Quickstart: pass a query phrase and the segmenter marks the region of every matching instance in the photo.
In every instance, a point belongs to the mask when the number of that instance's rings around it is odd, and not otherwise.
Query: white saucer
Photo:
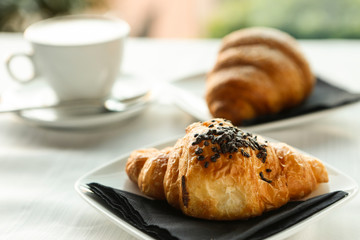
[[[98,127],[120,122],[126,120],[139,114],[148,106],[151,101],[150,97],[141,104],[137,104],[122,112],[114,112],[90,113],[85,116],[73,115],[68,115],[59,117],[60,115],[57,111],[52,109],[30,110],[18,112],[16,115],[22,120],[33,125],[45,127],[71,129],[82,129]],[[18,86],[5,92],[2,96],[2,100],[1,105],[6,106],[28,106],[47,105],[55,103],[57,100],[55,94],[46,82],[41,79],[37,79],[24,85]],[[134,76],[124,75],[117,80],[112,91],[112,97],[120,100],[146,92],[150,90],[150,87],[145,83]]]

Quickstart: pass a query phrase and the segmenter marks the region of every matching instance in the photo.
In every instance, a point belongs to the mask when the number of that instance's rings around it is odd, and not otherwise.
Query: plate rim
[[[109,218],[112,222],[131,235],[146,240],[155,239],[118,217],[113,213],[102,206],[102,205],[91,199],[91,197],[87,196],[85,192],[89,191],[87,187],[83,185],[83,181],[93,175],[97,172],[115,163],[125,161],[130,156],[131,152],[122,154],[112,160],[97,167],[83,175],[74,183],[74,189],[81,197],[86,202],[100,213]],[[354,198],[359,193],[359,186],[355,180],[340,170],[323,161],[322,162],[327,169],[327,170],[346,177],[351,184],[352,188],[344,190],[348,195],[334,203],[305,219],[289,227],[282,231],[267,237],[268,240],[279,240],[291,236],[310,224],[318,220],[327,214],[331,213],[331,210],[345,204],[347,202]],[[159,148],[173,144],[181,137],[185,136],[183,134],[175,137],[168,138],[164,140],[155,142],[152,144],[148,144],[140,148]],[[280,142],[272,138],[261,136],[270,141]],[[297,148],[293,147],[295,149],[310,156],[312,155]]]

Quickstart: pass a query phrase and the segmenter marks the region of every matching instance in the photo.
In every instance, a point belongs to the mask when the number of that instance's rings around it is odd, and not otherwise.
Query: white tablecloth
[[[208,69],[212,66],[215,59],[219,41],[209,40],[164,40],[128,39],[124,63],[124,71],[144,78],[155,87],[157,100],[141,115],[129,121],[98,129],[65,131],[35,127],[25,123],[11,114],[0,115],[0,239],[134,239],[130,235],[122,230],[83,201],[74,190],[73,185],[80,176],[120,155],[157,141],[184,133],[184,127],[196,120],[168,102],[165,94],[161,92],[161,82]],[[306,124],[286,128],[264,131],[260,134],[286,142],[320,158],[360,182],[360,104],[334,113],[326,117]],[[360,92],[360,41],[300,41],[316,73],[332,82],[351,91]],[[359,222],[358,217],[360,213],[360,196],[356,196],[351,202],[335,210],[290,238],[293,239],[360,239]],[[0,34],[0,92],[4,91],[12,84],[5,70],[3,62],[11,53],[31,49],[18,34]]]

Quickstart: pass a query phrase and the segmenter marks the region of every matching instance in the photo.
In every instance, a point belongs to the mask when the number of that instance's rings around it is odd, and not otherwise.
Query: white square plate
[[[206,73],[199,73],[178,79],[177,79],[168,84],[169,92],[174,104],[200,121],[205,121],[212,118],[205,100],[205,91]],[[265,130],[287,127],[308,122],[328,115],[329,114],[344,108],[354,106],[352,105],[357,104],[360,102],[355,102],[349,103],[340,106],[308,113],[284,119],[241,127],[244,129],[251,132],[259,132]]]
[[[130,153],[120,157],[109,163],[105,164],[81,177],[75,184],[75,189],[83,199],[102,214],[106,216],[125,231],[141,239],[152,239],[151,237],[140,231],[117,216],[105,207],[95,198],[93,193],[88,190],[87,183],[96,182],[110,187],[142,195],[135,184],[129,180],[127,175],[125,172],[125,166]],[[358,190],[358,186],[356,182],[348,176],[334,168],[324,163],[328,171],[329,177],[329,182],[321,184],[308,198],[335,191],[341,190],[347,192],[348,195],[335,203],[325,208],[308,218],[268,238],[269,239],[283,239],[294,234],[306,226],[322,217],[338,206],[342,205],[355,196]],[[173,146],[178,138],[174,138],[163,143],[145,147],[146,148],[154,147],[160,149],[170,146]]]

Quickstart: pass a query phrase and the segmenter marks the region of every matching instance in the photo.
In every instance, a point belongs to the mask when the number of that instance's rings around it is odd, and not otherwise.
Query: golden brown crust
[[[325,168],[322,163],[318,160],[302,154],[297,152],[291,147],[283,143],[271,143],[280,162],[284,167],[284,171],[286,175],[287,182],[287,186],[289,190],[289,195],[291,200],[299,199],[309,194],[316,189],[318,182],[328,182],[328,175]]]
[[[168,165],[164,178],[164,188],[165,196],[169,204],[173,206],[173,207],[180,208],[179,202],[180,186],[180,180],[178,176],[179,174],[179,160],[182,155],[183,151],[185,151],[185,150],[182,146],[183,139],[179,139],[175,145],[173,151],[170,156],[169,158]]]
[[[295,39],[289,35],[279,30],[262,27],[254,27],[238,31],[236,31],[230,34],[223,39],[222,47],[220,51],[223,51],[230,48],[238,46],[250,45],[257,44],[265,44],[272,48],[278,49],[294,61],[302,72],[307,85],[309,92],[312,87],[313,82],[313,75],[310,67],[305,57],[301,51],[299,45]]]
[[[295,39],[285,33],[279,31],[274,29],[264,28],[250,28],[233,32],[224,38],[215,66],[208,75],[206,85],[206,100],[211,114],[215,117],[221,117],[229,119],[237,125],[240,125],[243,120],[251,119],[258,116],[276,113],[282,110],[293,107],[301,103],[311,92],[315,82],[308,63],[302,53]]]
[[[145,163],[139,175],[138,180],[138,185],[140,190],[148,196],[158,199],[165,199],[163,184],[164,176],[166,170],[170,151],[173,149],[171,148],[167,148],[160,151],[156,154],[149,158]]]
[[[134,151],[130,156],[127,162],[126,168],[126,172],[131,180],[137,184],[141,192],[150,197],[157,199],[165,199],[163,184],[164,175],[167,167],[168,158],[172,148],[168,147],[160,151],[153,148]]]
[[[149,158],[155,155],[160,151],[154,148],[149,148],[151,149],[143,149],[134,151],[130,156],[127,162],[126,166],[126,170],[127,174],[131,180],[137,184],[139,175],[145,163],[148,159]]]
[[[155,185],[149,182],[155,180],[158,186],[162,179],[165,197],[169,204],[180,209],[187,215],[199,218],[217,220],[225,220],[244,219],[260,215],[264,212],[282,206],[290,200],[302,198],[314,190],[319,183],[328,181],[327,171],[323,164],[318,160],[300,153],[283,143],[268,143],[261,137],[244,132],[236,128],[230,123],[221,119],[191,124],[186,130],[186,135],[177,141],[174,147],[168,150],[169,154],[164,154],[160,151],[154,155],[150,154],[144,166],[161,164],[165,162],[154,160],[168,157],[166,170],[162,167],[153,166],[148,168],[158,169],[163,171],[160,175],[157,171],[155,178],[150,176],[142,181],[149,186]],[[145,188],[141,188],[139,183],[140,190],[148,195]],[[163,195],[154,198],[163,199]],[[133,161],[134,157],[128,160]]]

